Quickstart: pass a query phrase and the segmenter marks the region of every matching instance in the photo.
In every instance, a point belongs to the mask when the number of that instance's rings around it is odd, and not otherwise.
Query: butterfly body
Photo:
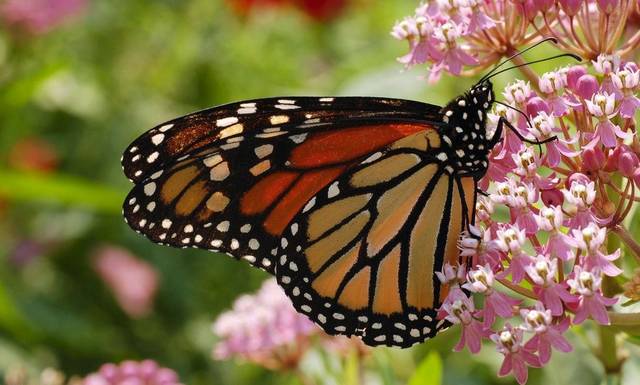
[[[500,135],[499,128],[491,139],[486,136],[486,115],[494,99],[491,83],[484,81],[443,107],[396,99],[368,98],[278,98],[241,102],[202,111],[157,126],[133,142],[123,156],[124,172],[136,185],[124,203],[124,216],[131,227],[157,243],[180,247],[195,247],[223,252],[274,274],[298,311],[307,315],[330,334],[358,335],[368,344],[407,347],[431,337],[449,325],[435,313],[449,290],[434,275],[447,262],[454,264],[461,261],[457,247],[458,236],[473,222],[477,181],[487,172],[487,155]]]

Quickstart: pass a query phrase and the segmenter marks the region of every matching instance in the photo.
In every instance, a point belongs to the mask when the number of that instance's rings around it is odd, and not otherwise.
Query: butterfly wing
[[[446,296],[448,288],[440,284],[433,272],[440,271],[445,260],[453,264],[459,261],[457,242],[459,235],[473,219],[476,183],[473,178],[456,176],[440,161],[438,137],[418,133],[396,142],[353,167],[315,195],[289,225],[281,240],[276,269],[277,279],[298,310],[307,315],[330,334],[360,335],[368,345],[410,346],[433,336],[448,325],[444,320],[436,320],[436,310]]]
[[[157,126],[134,141],[123,156],[123,167],[126,175],[136,183],[124,204],[124,216],[131,227],[157,243],[178,247],[194,247],[224,252],[273,273],[274,261],[284,229],[311,198],[365,158],[396,141],[419,132],[437,136],[434,125],[439,119],[439,107],[420,103],[394,99],[364,98],[276,98],[237,103],[198,112]]]

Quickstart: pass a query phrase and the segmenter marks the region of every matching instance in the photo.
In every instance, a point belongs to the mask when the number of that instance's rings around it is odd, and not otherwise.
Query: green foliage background
[[[160,122],[202,108],[237,100],[278,95],[369,95],[392,96],[442,103],[467,88],[473,81],[445,79],[433,88],[417,78],[425,68],[404,73],[394,59],[407,49],[388,35],[393,22],[410,13],[417,2],[359,1],[334,23],[315,23],[291,9],[261,10],[245,19],[237,18],[222,1],[204,0],[92,1],[83,16],[45,35],[36,37],[19,36],[0,28],[0,196],[7,206],[0,215],[0,372],[20,364],[35,372],[49,365],[79,376],[95,370],[104,362],[150,358],[178,371],[185,384],[298,384],[295,375],[271,372],[248,364],[213,361],[209,356],[215,340],[210,331],[211,321],[241,293],[256,289],[267,275],[224,257],[201,251],[177,250],[154,245],[131,231],[120,217],[120,203],[131,186],[121,173],[119,161],[122,149],[141,133]],[[450,352],[458,336],[453,332],[411,350],[377,349],[366,364],[378,384],[510,384],[513,379],[495,379],[500,357],[489,348],[479,356]],[[102,244],[121,245],[152,264],[161,272],[161,286],[152,315],[135,321],[122,312],[91,266],[91,253]],[[578,337],[574,337],[578,353],[571,356],[557,354],[548,369],[533,371],[530,384],[599,384],[602,373],[598,364]],[[60,166],[52,175],[31,174],[9,168],[6,155],[20,139],[36,136],[52,144],[60,158]],[[8,261],[13,248],[24,239],[34,239],[49,245],[46,251],[26,267],[17,267]],[[640,372],[635,364],[632,368],[636,380]],[[588,326],[579,333],[589,335]]]

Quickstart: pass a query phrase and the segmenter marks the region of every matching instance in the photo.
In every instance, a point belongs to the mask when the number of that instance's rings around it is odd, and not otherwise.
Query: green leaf
[[[83,207],[96,211],[111,214],[119,214],[121,210],[121,204],[126,193],[102,185],[71,176],[59,174],[43,174],[0,169],[0,195],[15,201],[39,202],[65,204]]]
[[[442,371],[443,373],[442,361],[438,352],[436,351],[431,351],[420,364],[409,381],[407,385],[442,385]]]
[[[344,367],[343,378],[342,384],[347,385],[359,385],[359,372],[360,368],[359,357],[358,353],[356,349],[352,349],[349,353],[346,359]]]

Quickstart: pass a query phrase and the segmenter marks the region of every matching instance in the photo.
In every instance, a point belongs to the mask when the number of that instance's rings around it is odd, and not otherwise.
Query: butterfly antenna
[[[548,37],[538,42],[527,48],[522,51],[517,52],[496,65],[493,69],[482,77],[477,83],[480,83],[488,78],[493,73],[505,64],[509,62],[514,58],[523,54],[529,51],[546,42],[550,41],[554,44],[557,44],[557,39],[552,37]]]
[[[582,59],[579,55],[568,53],[564,53],[549,57],[528,62],[516,65],[506,68],[494,73],[489,76],[485,76],[487,77],[482,80],[487,80],[507,71],[529,65],[548,61],[553,60],[560,58],[566,57],[570,57],[581,63]]]
[[[539,150],[542,154],[542,149],[541,145],[557,140],[556,135],[540,141],[535,140],[535,141],[527,139],[516,129],[511,124],[507,124],[507,128],[508,126],[520,140],[527,143],[537,145],[539,148]],[[504,106],[517,112],[522,115],[525,119],[529,127],[533,127],[532,123],[526,113],[521,110],[517,108],[502,102],[496,100],[495,103]]]

